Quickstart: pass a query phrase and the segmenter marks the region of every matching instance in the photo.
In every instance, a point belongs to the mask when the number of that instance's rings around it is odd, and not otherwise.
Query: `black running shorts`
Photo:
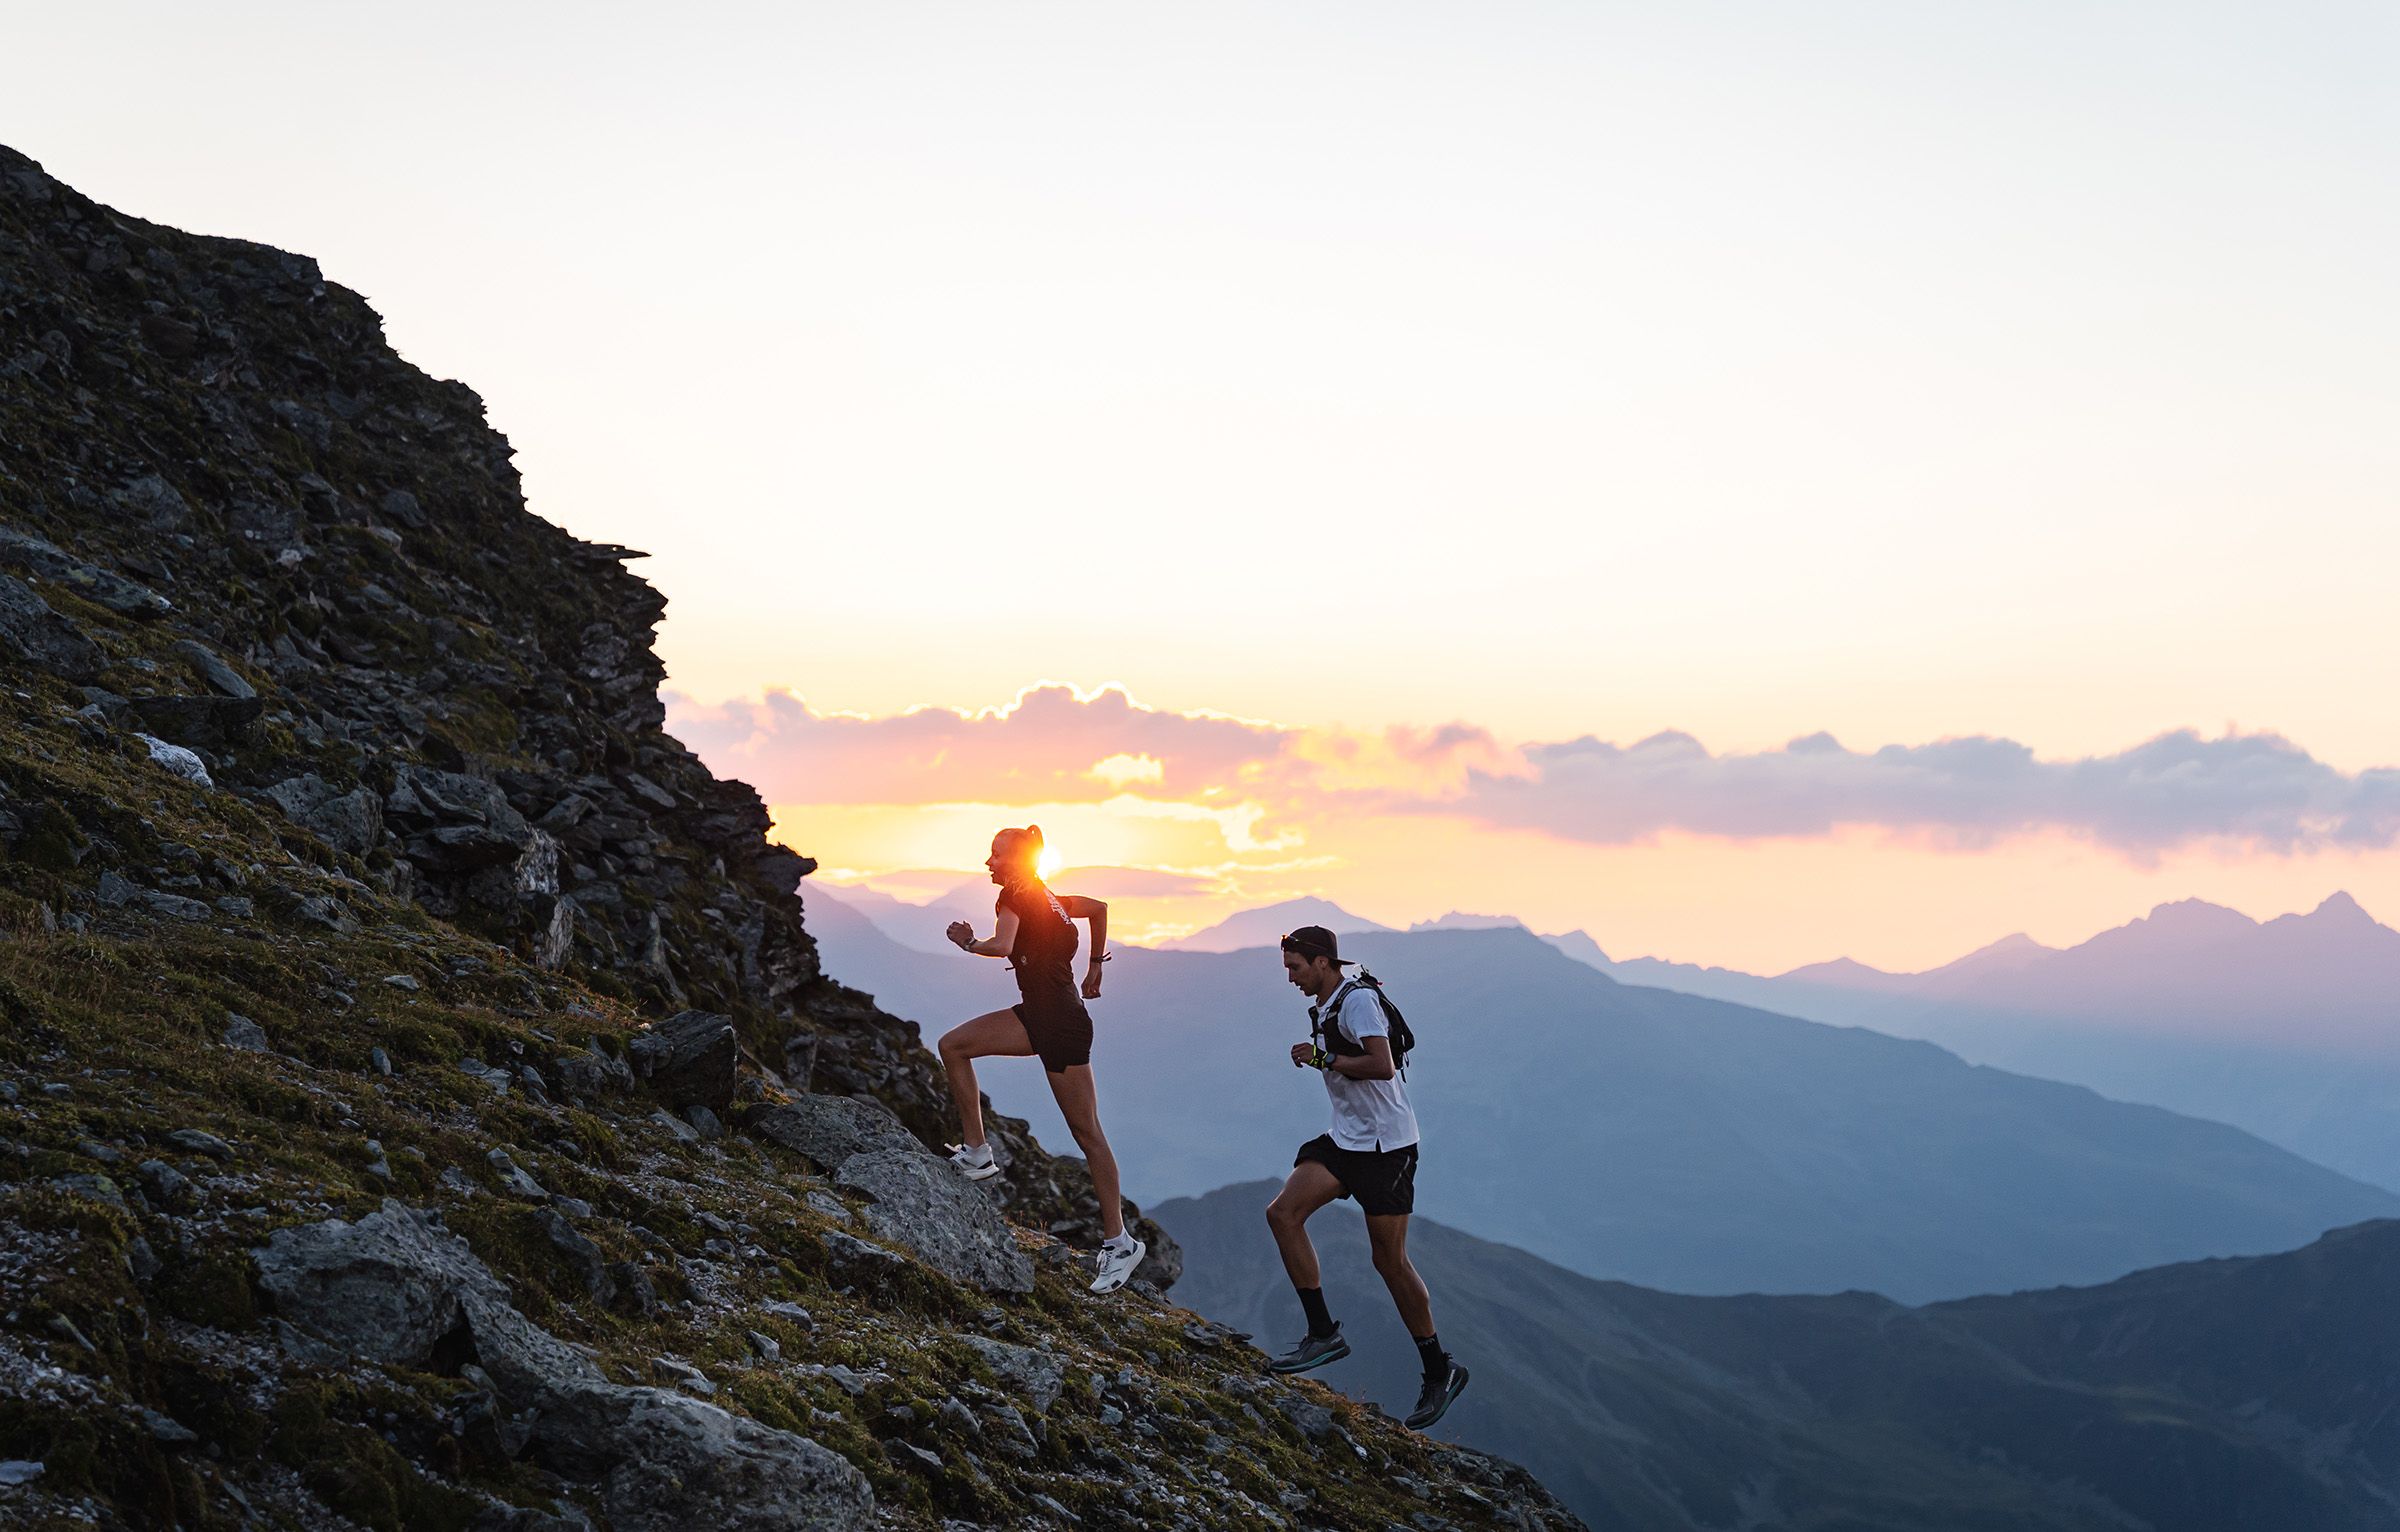
[[[1359,1151],[1342,1148],[1327,1135],[1319,1135],[1299,1148],[1293,1165],[1312,1162],[1327,1167],[1341,1185],[1342,1198],[1355,1198],[1364,1213],[1372,1216],[1405,1215],[1413,1213],[1414,1179],[1418,1161],[1418,1145],[1385,1151]]]
[[[1090,1013],[1079,1004],[1072,1006],[1021,1002],[1012,1008],[1047,1073],[1058,1073],[1090,1062],[1094,1032]]]

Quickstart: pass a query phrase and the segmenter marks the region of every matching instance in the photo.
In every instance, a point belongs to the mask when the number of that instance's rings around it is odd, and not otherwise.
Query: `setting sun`
[[[1053,879],[1065,864],[1061,855],[1055,847],[1046,845],[1037,858],[1037,874],[1046,883]]]

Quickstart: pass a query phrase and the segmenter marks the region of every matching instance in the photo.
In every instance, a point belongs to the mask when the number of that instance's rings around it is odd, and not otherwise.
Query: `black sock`
[[[1297,1289],[1298,1296],[1305,1310],[1312,1336],[1322,1337],[1331,1335],[1336,1330],[1323,1296],[1321,1288]]]
[[[1420,1354],[1424,1376],[1429,1381],[1445,1380],[1452,1360],[1442,1348],[1437,1334],[1417,1339],[1415,1343]]]

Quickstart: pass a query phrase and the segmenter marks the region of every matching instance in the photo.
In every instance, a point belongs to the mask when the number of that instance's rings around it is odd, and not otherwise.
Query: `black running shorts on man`
[[[1418,1161],[1418,1146],[1413,1144],[1389,1151],[1343,1149],[1328,1135],[1320,1135],[1300,1147],[1293,1164],[1316,1163],[1331,1171],[1341,1188],[1340,1198],[1355,1198],[1363,1212],[1371,1216],[1407,1215],[1413,1213],[1414,1179]]]
[[[1013,1008],[1045,1070],[1054,1073],[1089,1063],[1094,1027],[1074,978],[1073,965],[1080,935],[1055,896],[1036,879],[1004,887],[995,909],[1015,913],[1019,922],[1009,958],[1023,1000]]]

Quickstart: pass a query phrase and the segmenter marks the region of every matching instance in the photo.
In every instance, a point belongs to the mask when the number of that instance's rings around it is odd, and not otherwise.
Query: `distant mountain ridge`
[[[1276,945],[1280,938],[1301,925],[1321,925],[1341,936],[1371,932],[1388,932],[1394,928],[1354,915],[1328,900],[1314,897],[1301,897],[1247,910],[1188,935],[1158,943],[1155,950],[1174,951],[1224,952]]]
[[[2348,893],[2335,893],[2312,910],[2260,920],[2200,900],[2177,901],[2069,948],[2048,948],[2019,933],[1922,974],[1888,973],[1843,959],[1770,977],[1643,959],[1604,965],[1617,978],[1940,1043],[1977,1062],[2087,1085],[2112,1096],[2228,1122],[2352,1176],[2400,1189],[2400,933],[2377,922]]]
[[[1872,1296],[1686,1298],[1581,1276],[1420,1216],[1410,1236],[1446,1344],[1474,1370],[1474,1382],[1435,1434],[1521,1458],[1591,1526],[1682,1532],[1811,1527],[1903,1532],[2364,1532],[2392,1527],[2400,1500],[2400,1310],[2387,1300],[2400,1265],[2400,1222],[2344,1227],[2295,1252],[2152,1268],[2100,1287],[2052,1289],[1907,1309]],[[1183,1243],[1188,1265],[1177,1296],[1202,1313],[1274,1343],[1299,1331],[1299,1312],[1260,1215],[1276,1183],[1258,1180],[1155,1209]],[[1414,1396],[1416,1357],[1368,1260],[1362,1221],[1340,1203],[1312,1223],[1330,1299],[1355,1352],[1316,1377],[1397,1411]]]

